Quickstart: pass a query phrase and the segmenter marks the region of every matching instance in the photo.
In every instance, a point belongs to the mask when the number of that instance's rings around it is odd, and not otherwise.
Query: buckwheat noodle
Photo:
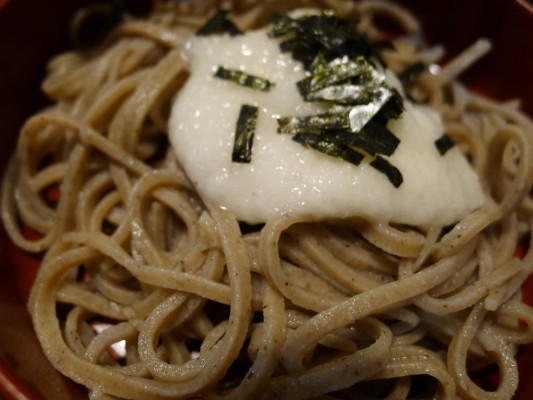
[[[240,225],[235,217],[200,198],[175,160],[167,140],[167,122],[172,99],[187,79],[188,67],[180,51],[187,39],[219,8],[232,9],[231,19],[243,30],[265,25],[272,12],[303,7],[328,8],[355,20],[372,41],[385,38],[375,21],[384,17],[404,31],[380,54],[390,69],[399,75],[416,62],[437,65],[444,50],[421,44],[419,23],[406,10],[385,1],[238,1],[160,2],[147,20],[126,19],[97,50],[64,53],[51,60],[42,88],[54,102],[25,123],[2,184],[2,220],[14,244],[44,257],[29,303],[34,327],[46,355],[57,370],[88,388],[90,399],[248,399],[395,399],[418,398],[510,399],[518,386],[518,371],[515,355],[520,345],[533,342],[533,310],[522,302],[520,288],[533,269],[533,250],[528,241],[533,223],[533,200],[529,194],[533,179],[533,125],[514,102],[498,103],[468,91],[455,78],[488,50],[489,44],[482,39],[435,73],[424,73],[407,89],[414,99],[427,102],[444,116],[446,130],[480,176],[486,199],[483,206],[452,226],[426,228],[378,224],[358,219],[317,221],[282,215],[257,228]],[[496,364],[500,379],[495,389],[476,385],[475,372]],[[527,249],[521,258],[514,253],[521,245]]]

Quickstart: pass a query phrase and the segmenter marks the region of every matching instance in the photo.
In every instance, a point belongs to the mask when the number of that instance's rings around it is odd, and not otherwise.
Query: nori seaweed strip
[[[318,151],[326,155],[341,159],[357,166],[361,163],[365,156],[364,154],[348,146],[341,145],[335,142],[329,141],[328,138],[322,135],[309,134],[305,133],[301,133],[294,135],[292,139],[296,142],[299,143],[305,147],[308,147]]]
[[[371,46],[366,36],[353,28],[353,22],[339,18],[334,12],[326,11],[319,15],[310,15],[301,19],[300,20],[303,31],[303,35],[305,35],[325,49],[331,54],[331,59],[346,56],[352,58],[361,55],[369,57],[372,53]]]
[[[353,26],[353,21],[349,21],[341,19],[333,12],[324,11],[321,15],[309,15],[296,19],[291,17],[284,13],[277,13],[272,17],[273,27],[269,33],[269,36],[274,38],[288,35],[287,41],[296,39],[307,42],[306,47],[310,50],[303,65],[307,67],[320,51],[326,51],[328,60],[344,56],[352,58],[359,56],[364,56],[369,58],[376,54],[371,44],[365,34],[356,31]],[[286,47],[291,47],[297,50],[302,57],[301,47],[291,45]],[[282,41],[282,48],[285,46]]]
[[[341,145],[358,147],[372,156],[379,154],[389,156],[393,154],[400,142],[400,140],[384,125],[378,121],[372,119],[363,129],[357,132],[340,131],[326,132],[322,133],[323,137],[328,137],[330,141]]]
[[[268,32],[268,36],[272,38],[280,37],[296,31],[301,31],[301,25],[298,19],[291,18],[290,16],[283,12],[274,12],[271,17],[272,29]]]
[[[350,130],[350,122],[348,118],[349,109],[342,112],[336,112],[319,114],[299,117],[283,117],[278,119],[278,133],[288,134],[309,133],[319,134],[324,131],[331,130]]]
[[[451,137],[446,134],[444,134],[434,142],[436,147],[439,152],[440,155],[443,156],[452,148],[455,146],[455,143]]]
[[[368,124],[370,120],[379,114],[383,117],[390,111],[385,110],[384,110],[393,94],[389,89],[383,87],[383,91],[380,92],[380,96],[375,99],[375,101],[362,105],[352,107],[348,115],[350,123],[350,128],[352,132],[356,132],[364,128],[366,124]],[[382,118],[379,121],[386,125],[388,118]]]
[[[379,112],[380,116],[388,120],[392,119],[396,119],[400,117],[404,110],[403,99],[400,93],[396,89],[392,88],[387,88],[392,91],[392,94],[387,100],[382,107]]]
[[[315,56],[318,51],[315,45],[304,39],[295,38],[286,40],[280,43],[279,47],[281,52],[286,53],[291,53],[293,59],[300,62],[307,68],[311,65],[315,58]]]
[[[253,141],[258,114],[258,107],[250,105],[244,104],[241,108],[238,119],[235,133],[234,144],[232,154],[232,162],[247,163],[251,162]]]
[[[201,27],[196,33],[196,35],[201,36],[205,36],[217,33],[227,33],[231,36],[236,36],[244,33],[231,21],[227,17],[230,11],[224,10],[220,10]]]
[[[382,83],[383,79],[380,79],[377,72],[368,61],[361,57],[351,60],[346,57],[341,57],[330,62],[326,65],[320,64],[312,71],[312,76],[305,78],[297,83],[298,90],[304,98],[308,94],[336,84],[341,84],[345,82],[363,82],[376,85]]]
[[[342,85],[336,85],[327,87],[323,89],[306,94],[304,98],[305,100],[310,102],[315,101],[321,101],[328,102],[340,105],[357,105],[368,104],[377,96],[377,92],[382,89],[373,85],[366,85],[344,84]]]
[[[394,187],[398,188],[403,182],[403,177],[401,173],[398,168],[393,165],[387,160],[380,156],[376,156],[369,164],[378,171],[382,173],[387,176],[388,180],[391,182]]]
[[[215,77],[233,82],[244,87],[248,87],[257,90],[264,91],[268,91],[275,85],[267,79],[252,75],[245,72],[239,70],[229,69],[219,66],[217,70],[214,75]]]

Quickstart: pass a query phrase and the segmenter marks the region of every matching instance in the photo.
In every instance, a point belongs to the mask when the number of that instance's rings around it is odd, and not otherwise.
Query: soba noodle
[[[54,103],[27,120],[2,183],[2,220],[13,242],[27,251],[43,254],[43,261],[28,304],[37,335],[47,357],[60,372],[88,388],[90,399],[262,398],[295,399],[394,399],[418,398],[510,399],[518,386],[518,371],[515,355],[520,345],[533,342],[533,310],[521,301],[520,288],[533,269],[533,249],[518,258],[514,251],[530,237],[533,221],[533,202],[529,195],[533,179],[533,123],[512,103],[497,103],[472,93],[454,79],[489,48],[480,41],[436,74],[424,73],[409,90],[413,98],[427,102],[443,116],[446,130],[479,174],[486,196],[485,205],[451,227],[436,226],[426,230],[415,227],[378,224],[356,218],[320,221],[282,215],[257,228],[238,223],[235,217],[200,198],[179,166],[167,139],[167,122],[172,99],[187,79],[188,67],[180,51],[186,41],[219,8],[232,9],[231,19],[243,30],[265,25],[271,12],[303,7],[331,8],[344,17],[357,17],[357,28],[377,42],[385,37],[373,21],[385,17],[404,31],[381,56],[391,70],[399,75],[415,62],[437,63],[444,52],[440,47],[426,48],[418,41],[420,26],[408,12],[392,4],[372,1],[235,1],[161,2],[147,20],[126,19],[97,50],[63,53],[50,62],[43,89]],[[499,367],[499,383],[494,390],[476,385],[474,375],[489,364]],[[38,234],[28,239],[28,229]]]

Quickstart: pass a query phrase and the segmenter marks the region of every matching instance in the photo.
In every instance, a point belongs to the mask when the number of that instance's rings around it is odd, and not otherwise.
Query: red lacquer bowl
[[[524,111],[533,117],[533,79],[530,74],[533,69],[533,2],[529,0],[455,0],[439,1],[417,0],[397,0],[412,10],[422,21],[429,42],[444,44],[450,57],[480,37],[490,38],[495,49],[462,78],[472,89],[500,100],[521,98]],[[84,0],[56,0],[42,1],[20,0],[0,0],[0,170],[4,169],[5,164],[14,147],[17,134],[25,118],[45,104],[46,100],[39,90],[39,83],[43,77],[46,60],[68,46],[67,25],[74,11],[90,1]],[[25,307],[26,299],[39,264],[37,259],[14,248],[0,227],[0,398],[8,400],[21,399],[81,399],[87,397],[82,388],[63,377],[53,369],[42,354]],[[533,398],[533,380],[528,378],[533,372],[533,345],[521,348],[518,357],[520,368],[520,386],[515,399],[528,400]],[[528,304],[533,304],[533,278],[523,288]]]

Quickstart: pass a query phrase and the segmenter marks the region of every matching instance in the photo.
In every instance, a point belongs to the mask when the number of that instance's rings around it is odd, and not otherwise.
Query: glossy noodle
[[[161,2],[147,20],[125,20],[97,50],[63,53],[50,62],[43,89],[54,102],[25,123],[2,185],[2,219],[11,239],[22,249],[43,255],[43,261],[28,304],[37,336],[49,360],[60,372],[88,388],[90,399],[258,398],[263,399],[394,399],[419,398],[510,399],[519,384],[515,356],[520,345],[533,342],[533,310],[521,301],[520,288],[533,269],[533,251],[528,243],[533,221],[533,202],[529,195],[533,179],[533,125],[514,102],[497,103],[470,92],[455,79],[488,50],[487,42],[479,42],[435,73],[424,72],[408,89],[411,96],[441,112],[446,130],[480,176],[485,198],[484,205],[453,226],[424,228],[370,222],[357,218],[321,221],[282,214],[260,226],[247,226],[222,209],[201,199],[176,161],[167,139],[170,104],[189,74],[181,47],[221,6],[234,11],[229,16],[242,31],[265,25],[274,11],[305,7],[330,8],[347,18],[357,17],[357,27],[376,42],[386,37],[374,22],[384,17],[404,32],[379,54],[391,70],[399,75],[415,63],[437,64],[443,55],[442,48],[422,46],[418,22],[406,11],[389,3],[333,1]],[[496,364],[500,378],[496,388],[477,386],[476,371]],[[515,249],[526,248],[525,254],[518,256]]]

